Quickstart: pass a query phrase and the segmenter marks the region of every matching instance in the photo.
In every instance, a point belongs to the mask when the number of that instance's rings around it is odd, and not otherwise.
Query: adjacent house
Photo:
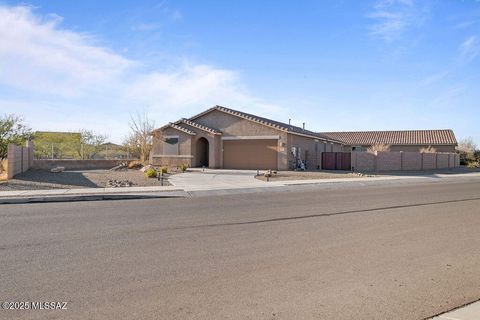
[[[195,167],[201,167],[233,169],[266,169],[285,170],[292,169],[300,164],[312,169],[320,168],[322,152],[336,152],[343,151],[344,144],[336,139],[295,126],[220,106],[215,106],[188,119],[184,118],[164,126],[153,131],[153,145],[150,160],[153,165],[172,166],[177,166],[183,163]]]
[[[442,130],[413,130],[391,131],[372,131],[350,132],[321,132],[323,136],[343,142],[346,146],[344,151],[366,151],[370,146],[382,144],[390,146],[390,151],[408,151],[417,152],[430,147],[439,152],[454,152],[457,145],[457,141],[452,130],[448,129]]]

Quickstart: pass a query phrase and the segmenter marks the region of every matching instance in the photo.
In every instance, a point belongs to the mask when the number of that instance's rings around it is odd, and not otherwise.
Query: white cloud
[[[375,4],[371,13],[366,16],[375,21],[370,30],[373,37],[379,38],[387,43],[390,43],[398,39],[409,29],[422,24],[426,17],[426,12],[425,8],[420,7],[412,0],[378,0]]]
[[[473,60],[479,55],[480,51],[480,44],[479,40],[477,36],[470,36],[461,44],[459,49],[462,61],[467,62],[469,62]]]
[[[43,19],[34,15],[30,7],[0,7],[0,84],[39,93],[66,96],[78,95],[83,91],[90,89],[99,89],[98,85],[108,83],[135,65],[135,63],[102,47],[93,45],[93,40],[87,35],[60,29],[59,24],[62,19],[55,15],[48,15],[48,19]]]
[[[23,6],[13,7],[0,6],[0,91],[10,93],[0,97],[0,107],[2,112],[24,112],[32,125],[37,129],[56,130],[56,122],[59,128],[67,126],[73,130],[83,127],[101,131],[106,130],[117,140],[122,136],[129,118],[129,113],[139,108],[148,107],[158,124],[193,114],[213,105],[220,104],[233,107],[240,105],[243,109],[274,117],[284,112],[282,108],[251,95],[241,82],[238,72],[209,65],[196,65],[187,61],[182,64],[174,64],[164,67],[169,71],[149,70],[139,61],[134,61],[99,45],[97,40],[90,35],[67,30],[61,27],[62,18],[55,15],[43,17],[36,15],[32,8]]]

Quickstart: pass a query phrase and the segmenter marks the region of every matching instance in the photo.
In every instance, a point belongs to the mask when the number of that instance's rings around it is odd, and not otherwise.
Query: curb
[[[15,204],[38,203],[65,202],[91,201],[114,200],[123,200],[146,199],[171,198],[183,198],[189,195],[182,190],[177,190],[175,191],[156,192],[146,193],[118,193],[108,194],[66,195],[39,196],[23,197],[0,198],[0,204]]]

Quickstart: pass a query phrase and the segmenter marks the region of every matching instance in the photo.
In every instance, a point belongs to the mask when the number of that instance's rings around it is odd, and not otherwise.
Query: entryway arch
[[[204,137],[202,137],[197,140],[196,145],[196,157],[197,161],[196,162],[198,167],[209,167],[209,141]]]

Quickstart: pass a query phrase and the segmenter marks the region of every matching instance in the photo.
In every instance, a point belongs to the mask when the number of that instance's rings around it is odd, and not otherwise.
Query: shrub
[[[139,169],[143,167],[143,164],[139,161],[130,161],[128,164],[128,168],[131,169]]]
[[[167,167],[161,167],[160,170],[161,173],[164,174],[168,173],[168,171]]]
[[[467,165],[468,168],[480,168],[480,162],[475,162],[471,161],[473,162],[468,162]]]
[[[184,172],[187,170],[188,166],[187,164],[181,164],[180,167],[181,171]]]
[[[435,153],[437,152],[436,148],[435,148],[430,145],[428,147],[424,147],[419,150],[419,152],[424,153]]]
[[[373,153],[377,151],[380,152],[390,151],[390,145],[386,144],[377,144],[370,146],[367,150],[367,152]]]
[[[145,175],[149,178],[152,178],[157,176],[157,172],[156,170],[151,168],[152,169],[149,169],[145,171]]]

